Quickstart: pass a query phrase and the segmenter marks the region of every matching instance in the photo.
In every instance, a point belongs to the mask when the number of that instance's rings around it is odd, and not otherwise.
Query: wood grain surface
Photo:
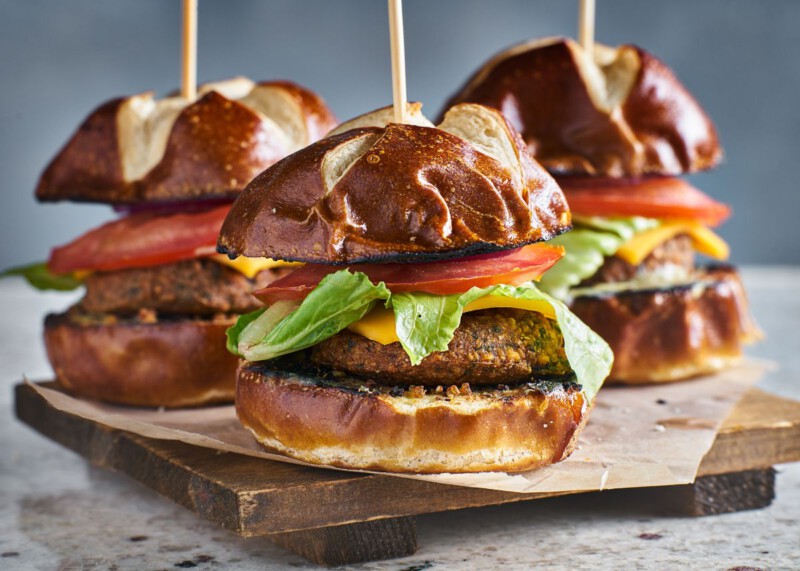
[[[273,541],[319,564],[336,565],[393,557],[413,553],[416,543],[413,516],[419,514],[536,499],[560,494],[522,494],[445,485],[380,475],[365,475],[305,467],[205,449],[175,441],[149,439],[121,431],[55,410],[28,385],[16,385],[16,411],[18,418],[51,439],[87,458],[91,463],[123,473],[208,520],[245,537],[269,535]],[[774,490],[774,475],[770,468],[774,464],[800,460],[800,404],[751,389],[724,423],[712,447],[702,462],[695,485],[630,491],[635,494],[660,494],[660,503],[685,515],[702,515],[762,507],[771,501]]]
[[[523,494],[450,486],[379,475],[365,475],[305,467],[209,450],[173,441],[153,440],[119,431],[59,412],[51,407],[29,387],[21,384],[16,387],[16,408],[18,417],[41,433],[84,456],[93,464],[120,471],[203,517],[243,536],[255,536],[357,522],[548,497],[553,494]],[[704,476],[766,468],[778,463],[800,460],[800,403],[781,399],[752,388],[724,424],[713,446],[700,467],[699,475]]]

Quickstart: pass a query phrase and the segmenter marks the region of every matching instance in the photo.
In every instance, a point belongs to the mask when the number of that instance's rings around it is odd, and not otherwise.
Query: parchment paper
[[[520,474],[493,473],[420,475],[396,475],[403,477],[445,484],[515,492],[564,492],[686,484],[693,482],[702,459],[712,444],[722,422],[739,400],[746,389],[758,381],[769,367],[767,363],[750,361],[728,371],[689,382],[630,388],[605,387],[600,392],[588,423],[572,456],[559,464]],[[233,405],[200,409],[157,411],[108,405],[76,399],[61,391],[31,384],[56,409],[149,438],[176,440],[217,450],[303,465],[308,464],[264,451],[237,421]]]

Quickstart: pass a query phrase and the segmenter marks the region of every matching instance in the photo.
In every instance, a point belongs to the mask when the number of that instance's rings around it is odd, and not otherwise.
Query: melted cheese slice
[[[266,258],[248,258],[240,257],[232,260],[225,255],[220,254],[216,254],[208,258],[217,263],[228,266],[237,271],[249,279],[253,279],[259,272],[270,269],[300,266],[302,264],[298,262],[288,262]]]
[[[360,320],[350,325],[348,329],[369,339],[385,345],[399,341],[396,331],[395,313],[379,304]],[[519,299],[502,296],[489,295],[469,303],[464,309],[464,313],[483,309],[506,308],[511,308],[539,312],[551,319],[555,319],[555,313],[551,305],[544,301]]]
[[[633,265],[638,265],[643,262],[652,251],[660,245],[678,235],[688,235],[691,239],[695,250],[713,258],[723,260],[729,257],[729,247],[725,241],[711,230],[699,222],[678,220],[680,221],[666,221],[661,226],[637,234],[619,248],[615,255]]]

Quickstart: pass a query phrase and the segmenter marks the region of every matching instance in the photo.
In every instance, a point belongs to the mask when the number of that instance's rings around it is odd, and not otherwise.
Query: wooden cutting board
[[[449,510],[539,499],[561,494],[523,494],[444,485],[389,476],[351,473],[306,467],[216,451],[175,441],[150,439],[108,427],[55,409],[28,385],[18,384],[15,389],[17,417],[40,433],[83,456],[95,465],[122,472],[202,517],[242,536],[263,536],[321,565],[337,565],[409,555],[416,550],[415,515]],[[800,403],[750,389],[725,423],[701,465],[697,480],[693,485],[603,492],[635,496],[656,508],[697,516],[764,507],[774,498],[774,464],[800,461]]]

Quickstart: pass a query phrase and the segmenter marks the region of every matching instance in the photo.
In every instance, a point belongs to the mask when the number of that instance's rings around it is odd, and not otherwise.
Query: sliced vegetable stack
[[[451,105],[472,101],[501,109],[521,133],[530,151],[558,179],[573,212],[575,230],[552,241],[566,250],[563,258],[542,279],[540,288],[570,303],[573,310],[609,342],[616,356],[610,380],[632,383],[680,380],[726,367],[741,358],[741,345],[760,335],[748,314],[746,297],[737,273],[729,266],[696,267],[696,253],[721,261],[728,259],[729,246],[712,230],[730,216],[730,209],[676,176],[715,167],[723,157],[716,130],[697,102],[662,62],[640,48],[626,45],[614,48],[596,44],[590,56],[574,41],[555,38],[516,46],[496,56],[483,66],[451,100]]]
[[[565,259],[547,278],[542,287],[563,299],[585,292],[591,294],[591,289],[602,284],[615,283],[617,288],[643,289],[694,281],[694,251],[718,260],[726,260],[729,255],[728,245],[710,229],[728,218],[729,208],[704,194],[681,179],[665,177],[649,177],[637,180],[604,178],[599,180],[587,177],[558,177],[574,213],[575,231],[558,239],[556,243],[564,247],[567,252]]]
[[[613,359],[608,346],[563,304],[534,285],[563,256],[563,249],[546,242],[570,229],[570,214],[559,186],[525,153],[518,135],[498,112],[479,105],[457,105],[436,128],[423,116],[418,104],[409,107],[409,124],[389,123],[386,109],[361,116],[337,128],[330,136],[282,160],[254,180],[236,201],[219,235],[219,251],[233,257],[265,257],[306,264],[254,293],[268,307],[243,316],[228,332],[229,349],[246,360],[238,372],[236,405],[240,420],[265,447],[311,463],[402,472],[457,472],[529,469],[557,462],[569,454]]]
[[[85,121],[43,173],[36,192],[41,201],[71,200],[109,203],[123,216],[87,233],[68,244],[54,249],[47,263],[9,270],[7,274],[24,275],[35,288],[67,290],[85,286],[85,297],[65,313],[47,316],[44,342],[60,385],[83,396],[130,405],[178,407],[233,400],[237,359],[224,350],[225,331],[238,315],[262,306],[250,293],[288,271],[291,264],[264,259],[234,262],[216,253],[216,239],[234,198],[254,176],[284,156],[316,140],[336,123],[321,98],[301,87],[285,82],[255,83],[243,78],[202,86],[195,102],[176,97],[155,100],[150,93],[112,100],[98,107]]]

